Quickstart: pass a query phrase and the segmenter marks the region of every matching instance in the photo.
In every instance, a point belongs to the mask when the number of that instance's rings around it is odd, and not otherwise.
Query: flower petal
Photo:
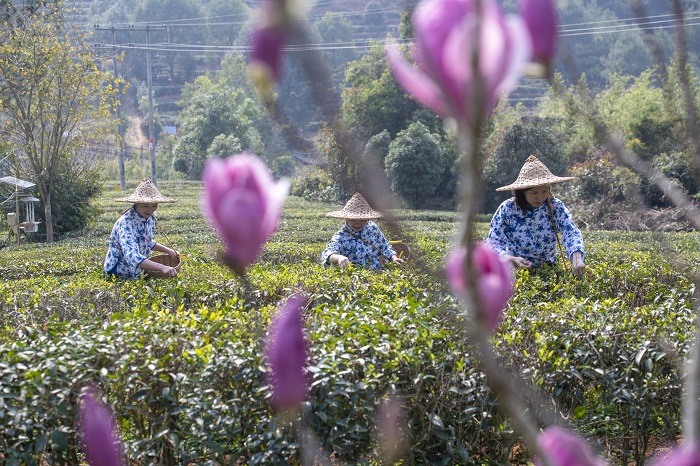
[[[443,116],[449,115],[444,100],[444,96],[442,92],[435,82],[426,75],[412,67],[402,56],[397,46],[387,44],[386,51],[392,73],[401,86],[410,94],[422,105],[432,110],[436,113]]]
[[[270,367],[269,380],[272,391],[272,401],[277,409],[293,409],[306,399],[308,388],[308,381],[305,371],[307,355],[307,343],[303,332],[302,313],[307,301],[306,297],[300,294],[296,294],[287,298],[286,302],[280,307],[270,329],[267,348],[267,356]]]

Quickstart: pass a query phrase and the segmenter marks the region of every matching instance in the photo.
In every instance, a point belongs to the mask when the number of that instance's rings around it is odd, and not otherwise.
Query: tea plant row
[[[42,457],[55,464],[79,464],[81,453],[76,427],[76,405],[81,388],[92,383],[113,407],[130,458],[140,464],[234,463],[259,464],[298,460],[297,436],[277,423],[269,405],[262,342],[276,303],[293,290],[304,290],[311,300],[304,316],[311,346],[311,394],[302,416],[322,447],[341,462],[373,463],[375,411],[384,396],[400,395],[405,409],[414,462],[436,464],[503,464],[519,437],[500,410],[479,369],[479,355],[465,337],[470,321],[445,285],[440,271],[456,225],[455,213],[431,211],[398,211],[406,237],[425,261],[375,273],[355,268],[343,270],[325,268],[318,263],[319,254],[339,223],[322,215],[338,206],[288,198],[281,226],[243,282],[216,260],[221,246],[200,215],[198,183],[164,183],[160,190],[181,200],[178,204],[159,208],[160,223],[173,245],[186,255],[180,277],[170,280],[125,282],[102,279],[101,267],[111,227],[123,206],[110,201],[119,195],[108,189],[101,202],[103,212],[87,230],[50,246],[31,244],[0,250],[0,452],[7,464],[37,464]],[[493,338],[501,361],[528,392],[537,393],[531,408],[545,420],[557,410],[607,454],[619,461],[642,458],[649,437],[675,437],[680,427],[681,363],[693,332],[693,284],[688,277],[697,265],[698,237],[691,233],[668,234],[660,238],[645,233],[585,232],[590,273],[586,280],[573,280],[559,267],[520,272],[503,326]],[[673,261],[681,258],[689,268]],[[485,235],[487,223],[478,228]]]

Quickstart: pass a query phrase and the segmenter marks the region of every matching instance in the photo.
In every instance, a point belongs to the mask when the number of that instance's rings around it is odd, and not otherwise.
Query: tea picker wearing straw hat
[[[336,264],[342,268],[347,267],[350,263],[373,270],[379,270],[385,261],[400,264],[404,262],[396,253],[390,242],[384,235],[376,224],[370,220],[381,218],[382,214],[372,209],[360,193],[355,193],[341,210],[328,212],[325,217],[344,219],[345,223],[341,229],[335,233],[322,253],[321,260],[324,265]]]
[[[163,252],[174,258],[178,258],[178,252],[154,241],[156,223],[155,212],[159,203],[172,203],[178,201],[162,196],[154,184],[148,179],[144,179],[137,187],[131,195],[114,201],[132,203],[132,207],[127,210],[115,223],[111,232],[109,248],[104,262],[103,271],[106,276],[113,276],[129,279],[135,279],[140,278],[142,270],[156,272],[168,277],[175,277],[178,273],[178,269],[148,259],[149,255],[152,250]]]
[[[547,167],[532,154],[524,164],[515,182],[497,189],[497,191],[512,191],[514,196],[501,204],[494,215],[490,224],[490,230],[486,241],[495,251],[518,267],[526,267],[556,263],[558,253],[563,256],[564,264],[570,262],[572,271],[575,276],[583,276],[585,269],[585,251],[581,233],[572,220],[570,212],[562,201],[552,195],[550,185],[575,179],[571,177],[561,177],[553,175]]]

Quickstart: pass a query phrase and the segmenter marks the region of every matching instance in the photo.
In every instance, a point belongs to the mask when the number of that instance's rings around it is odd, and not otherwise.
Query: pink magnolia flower
[[[305,371],[307,356],[307,345],[303,331],[302,312],[306,304],[306,296],[297,294],[288,297],[284,305],[279,309],[270,329],[267,345],[267,357],[270,368],[269,381],[272,391],[272,403],[278,409],[285,410],[297,408],[306,398],[308,389],[307,378]]]
[[[254,29],[251,36],[251,44],[252,48],[251,55],[251,66],[256,69],[255,74],[257,79],[267,86],[269,84],[268,80],[272,82],[277,82],[280,78],[282,55],[282,48],[285,44],[287,40],[287,31],[282,27],[272,27],[263,26]]]
[[[271,92],[272,86],[280,80],[283,47],[288,41],[297,22],[303,17],[303,13],[308,9],[305,5],[293,0],[266,0],[261,10],[260,18],[254,27],[251,37],[251,55],[250,72],[255,83],[265,92]]]
[[[519,7],[520,13],[526,24],[532,40],[532,55],[535,60],[547,64],[554,58],[556,51],[558,21],[557,14],[554,3],[550,0],[520,0]]]
[[[286,179],[276,183],[263,161],[249,151],[226,159],[212,158],[208,160],[203,173],[204,192],[202,202],[203,211],[213,224],[226,246],[226,263],[239,273],[256,260],[262,246],[278,226],[282,208],[289,188],[289,183]]]
[[[510,263],[505,261],[492,249],[482,244],[477,244],[472,251],[472,262],[481,308],[489,328],[492,332],[496,330],[500,323],[504,309],[513,292],[514,280]],[[451,252],[447,259],[445,270],[448,283],[456,295],[463,297],[468,291],[468,283],[464,271],[467,252],[466,248],[460,247]]]
[[[123,464],[120,454],[121,447],[119,438],[116,432],[114,421],[108,409],[97,401],[93,390],[89,390],[81,397],[80,416],[80,425],[87,462],[91,466],[122,466]]]
[[[651,464],[654,466],[700,466],[700,446],[695,442],[689,441],[686,443],[676,447],[668,454],[656,460]]]
[[[537,442],[540,449],[547,457],[551,466],[605,466],[607,462],[593,454],[586,442],[574,432],[557,426],[546,428],[539,436]]]
[[[419,69],[413,68],[402,56],[397,47],[388,46],[387,51],[390,67],[397,81],[419,102],[444,117],[453,117],[460,121],[473,123],[474,110],[488,114],[495,105],[499,96],[510,91],[517,82],[530,55],[530,38],[523,20],[517,15],[506,16],[496,0],[482,0],[480,17],[476,10],[476,0],[422,0],[412,17],[416,33],[415,56]],[[483,107],[474,109],[477,74],[481,79],[483,87],[480,97]],[[478,63],[474,69],[473,53],[478,52]]]

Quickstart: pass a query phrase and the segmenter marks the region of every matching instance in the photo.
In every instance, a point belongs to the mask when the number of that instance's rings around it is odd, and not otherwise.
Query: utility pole
[[[146,26],[147,48],[147,76],[148,98],[148,107],[149,119],[148,124],[149,132],[149,144],[151,167],[151,180],[156,187],[157,185],[156,168],[155,147],[153,121],[153,110],[152,87],[152,74],[150,32],[149,25]]]
[[[125,158],[125,143],[124,138],[123,123],[121,119],[121,113],[120,109],[121,105],[121,84],[118,83],[116,114],[118,121],[119,149],[118,157],[119,175],[120,186],[122,190],[126,189],[124,160]],[[112,39],[112,44],[114,48],[113,55],[114,74],[115,80],[118,78],[117,71],[116,47],[115,32],[115,28],[111,27]]]
[[[142,26],[136,26],[131,24],[125,27],[117,27],[113,26],[107,27],[102,27],[98,25],[93,26],[95,30],[112,31],[112,48],[117,49],[114,37],[115,30],[126,31],[146,31],[147,47],[146,46],[147,55],[147,76],[148,102],[149,144],[151,172],[151,181],[157,186],[156,170],[155,147],[153,112],[152,67],[151,58],[151,49],[150,34],[151,30],[164,30],[168,32],[166,25],[160,26],[152,26],[148,25]],[[120,183],[122,183],[123,169],[123,160],[120,160]],[[116,56],[114,57],[115,65],[115,78],[116,76]],[[95,47],[105,47],[100,44],[94,44]],[[124,128],[120,125],[122,132]],[[125,181],[122,187],[125,188]],[[133,43],[128,45],[132,47]],[[118,119],[120,114],[117,113]],[[117,108],[119,113],[119,105]],[[124,153],[123,149],[120,153]]]

